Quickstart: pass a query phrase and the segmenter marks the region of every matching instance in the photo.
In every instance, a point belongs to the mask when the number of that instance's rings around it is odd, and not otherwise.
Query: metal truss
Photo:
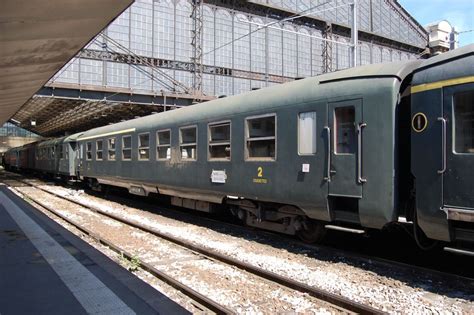
[[[332,64],[333,49],[332,32],[332,25],[328,24],[323,32],[323,37],[329,40],[323,41],[322,57],[323,63],[323,73],[329,73],[333,71]]]
[[[140,58],[123,53],[107,51],[102,51],[90,49],[82,49],[77,56],[79,58],[95,60],[107,61],[147,66],[148,65],[152,65],[156,67],[173,70],[193,71],[194,63],[192,62],[188,62],[140,56]],[[265,73],[260,73],[242,70],[238,70],[224,67],[202,65],[202,74],[209,74],[234,77],[247,79],[264,81],[266,77]],[[269,75],[269,82],[282,83],[294,80],[294,78],[283,76],[273,75]]]
[[[193,66],[191,71],[193,74],[193,91],[197,99],[199,99],[199,96],[203,94],[202,90],[203,86],[203,50],[202,46],[203,40],[203,12],[202,8],[203,0],[192,0],[192,12],[191,17],[193,21],[192,40],[191,44],[193,49]]]

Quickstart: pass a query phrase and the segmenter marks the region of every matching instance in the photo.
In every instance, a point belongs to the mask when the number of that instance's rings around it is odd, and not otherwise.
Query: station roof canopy
[[[20,108],[26,102],[59,70],[82,48],[98,33],[131,4],[134,0],[2,0],[0,14],[0,125],[13,116]]]

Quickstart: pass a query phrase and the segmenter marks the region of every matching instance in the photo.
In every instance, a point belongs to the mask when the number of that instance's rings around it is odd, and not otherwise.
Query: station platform
[[[148,285],[79,238],[34,208],[12,192],[0,182],[0,315],[22,314],[188,314],[186,310]]]

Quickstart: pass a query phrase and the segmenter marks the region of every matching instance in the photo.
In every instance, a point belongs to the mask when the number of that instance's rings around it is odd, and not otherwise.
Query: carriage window
[[[91,160],[92,158],[92,144],[91,142],[87,142],[86,145],[86,160]]]
[[[53,147],[51,147],[51,157],[52,159],[55,158],[55,148]]]
[[[68,159],[69,159],[69,145],[67,144],[64,145],[65,154],[65,158]]]
[[[303,155],[312,154],[316,154],[316,112],[305,112],[299,114],[298,125],[298,153]]]
[[[96,160],[103,160],[103,141],[101,140],[97,140],[96,143]]]
[[[196,160],[197,138],[197,128],[193,126],[194,127],[186,127],[180,128],[180,144],[181,158],[184,160]]]
[[[122,139],[122,159],[125,160],[131,160],[131,136],[123,136]]]
[[[208,132],[209,150],[209,159],[219,159],[230,160],[231,147],[230,132],[230,122],[211,124],[210,123]]]
[[[140,134],[139,137],[139,160],[149,160],[149,134],[147,133],[145,134]]]
[[[63,151],[63,145],[59,145],[58,147],[58,151],[59,159],[63,159],[64,158]]]
[[[246,159],[266,159],[275,160],[276,154],[275,155],[276,139],[276,115],[269,116],[254,118],[246,118]]]
[[[108,141],[108,160],[115,160],[116,150],[115,143],[116,139],[114,138],[109,138]]]
[[[162,160],[169,160],[171,157],[171,134],[170,130],[164,130],[162,131],[158,131],[157,134],[157,159]]]
[[[334,129],[335,153],[344,154],[354,154],[356,149],[356,141],[355,118],[355,108],[352,106],[348,107],[341,107],[335,108],[334,113]]]
[[[454,95],[454,126],[455,130],[454,134],[455,152],[458,153],[474,153],[474,91],[468,91],[470,92],[459,93]]]

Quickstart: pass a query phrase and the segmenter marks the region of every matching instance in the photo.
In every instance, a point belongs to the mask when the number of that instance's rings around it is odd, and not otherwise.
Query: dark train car
[[[58,160],[58,167],[57,174],[63,178],[67,180],[75,180],[77,177],[79,159],[78,158],[78,153],[77,138],[83,133],[78,133],[66,137],[61,141],[57,142]]]
[[[55,176],[58,174],[59,166],[59,155],[62,154],[62,147],[61,145],[64,137],[60,138],[41,141],[36,147],[36,170],[42,173]]]
[[[411,74],[420,61],[372,65],[350,69],[217,100],[87,131],[78,138],[81,149],[80,175],[93,186],[104,184],[126,187],[132,193],[145,195],[151,192],[171,195],[173,204],[204,211],[210,211],[220,204],[226,204],[250,225],[292,234],[296,233],[306,240],[319,238],[321,226],[330,222],[343,228],[355,225],[367,228],[381,228],[405,214],[404,190],[399,189],[401,179],[409,176],[409,151],[402,157],[398,152],[398,115],[406,115],[409,121],[409,98],[401,96],[410,82]],[[400,113],[399,106],[406,108]]]
[[[8,170],[18,170],[19,163],[20,159],[19,157],[20,149],[22,147],[14,147],[16,148],[12,148],[5,152],[4,157],[5,164],[5,168]]]
[[[78,153],[76,142],[78,137],[81,133],[77,134],[48,140],[37,143],[35,147],[35,160],[36,164],[35,167],[37,171],[57,177],[60,177],[66,180],[76,179],[78,169],[77,165],[79,161],[77,157]]]
[[[23,146],[19,148],[19,163],[18,168],[21,170],[27,171],[31,171],[35,169],[36,167],[36,161],[35,157],[36,147],[38,143],[39,142],[33,142],[35,143],[30,143]]]
[[[411,156],[412,170],[416,184],[416,209],[418,224],[429,238],[446,241],[474,242],[474,77],[474,44],[426,60],[416,71],[413,78],[412,97]]]

